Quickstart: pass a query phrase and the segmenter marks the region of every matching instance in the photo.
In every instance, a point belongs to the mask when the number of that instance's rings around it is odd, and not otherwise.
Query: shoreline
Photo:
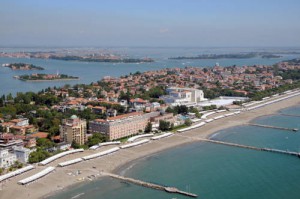
[[[17,78],[15,78],[21,81],[28,82],[43,82],[58,81],[72,81],[79,80],[79,78],[73,79],[61,79],[47,80],[28,80]]]
[[[296,96],[291,98],[271,104],[269,105],[255,110],[244,112],[242,114],[224,118],[207,124],[203,127],[194,129],[183,133],[185,137],[174,135],[169,137],[136,147],[122,150],[116,153],[92,160],[61,168],[57,168],[55,172],[46,177],[26,186],[21,186],[17,184],[18,181],[32,175],[45,168],[37,166],[35,170],[13,178],[0,187],[0,198],[11,198],[20,199],[27,195],[30,198],[46,198],[77,185],[89,182],[86,177],[93,175],[97,176],[94,180],[103,176],[97,175],[102,171],[119,173],[141,160],[148,157],[162,152],[169,149],[182,146],[186,144],[197,142],[199,142],[192,138],[206,138],[216,133],[221,130],[236,126],[244,125],[252,120],[262,116],[271,115],[282,109],[299,105],[300,100],[300,96]],[[51,163],[47,166],[56,166],[58,163],[83,156],[83,154],[75,154],[68,157],[62,158]],[[68,174],[75,171],[80,170],[82,173],[76,176]],[[95,151],[86,151],[85,154],[95,153]],[[105,150],[109,149],[104,147],[96,151]]]

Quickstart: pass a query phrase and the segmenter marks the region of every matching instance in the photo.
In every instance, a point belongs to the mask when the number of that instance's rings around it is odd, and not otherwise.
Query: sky
[[[93,46],[97,47],[112,46],[158,46],[163,47],[184,46],[207,47],[236,47],[257,46],[272,47],[289,46],[300,47],[300,0],[294,0],[25,0],[0,0],[0,46],[81,46],[88,47]]]

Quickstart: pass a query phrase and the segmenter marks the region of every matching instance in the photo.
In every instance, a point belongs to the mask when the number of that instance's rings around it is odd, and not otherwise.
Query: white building
[[[15,123],[15,126],[28,126],[29,124],[29,119],[25,118],[21,118],[17,119],[11,120],[11,122]]]
[[[160,108],[160,103],[156,102],[152,102],[154,103],[151,103],[151,108],[155,109]]]
[[[225,106],[232,105],[234,101],[244,101],[250,99],[246,97],[238,97],[220,96],[220,97],[215,99],[209,100],[199,103],[197,104],[202,107],[207,106],[216,105],[217,107],[218,108],[222,106]]]
[[[7,168],[14,164],[17,159],[16,155],[12,153],[10,153],[9,154],[8,149],[2,149],[4,150],[0,150],[0,168]]]
[[[127,107],[128,105],[128,104],[127,100],[122,100],[119,102],[121,106]]]
[[[33,152],[30,149],[22,147],[14,147],[14,152],[19,162],[26,163],[28,162],[30,153]]]
[[[166,89],[168,95],[162,96],[159,98],[163,100],[168,104],[172,104],[174,105],[196,103],[206,100],[204,98],[204,94],[202,90],[191,88],[185,88],[171,87]]]

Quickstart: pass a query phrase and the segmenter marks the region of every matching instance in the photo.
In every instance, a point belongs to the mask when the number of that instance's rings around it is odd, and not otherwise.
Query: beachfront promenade
[[[79,153],[71,154],[61,158],[67,160],[59,163],[55,160],[48,163],[51,165],[44,166],[40,165],[29,171],[25,171],[29,173],[24,176],[28,178],[45,169],[50,166],[55,167],[55,171],[43,176],[43,181],[54,180],[52,176],[58,177],[56,173],[65,173],[69,170],[75,171],[76,168],[81,169],[86,168],[86,165],[98,165],[101,160],[106,161],[115,157],[119,160],[121,156],[124,160],[130,158],[128,155],[131,154],[135,157],[141,157],[137,154],[143,154],[143,149],[153,149],[152,151],[156,151],[153,147],[162,145],[167,142],[169,146],[176,146],[175,140],[179,143],[185,143],[195,141],[202,141],[226,145],[234,147],[238,147],[239,144],[231,143],[227,143],[219,141],[211,140],[201,137],[201,131],[210,131],[207,129],[215,129],[213,131],[237,124],[245,124],[249,122],[241,123],[244,114],[245,112],[245,116],[250,114],[253,119],[255,115],[262,115],[264,114],[255,110],[261,108],[262,108],[268,105],[292,98],[300,95],[300,91],[294,91],[280,96],[273,97],[240,110],[226,111],[212,114],[198,123],[194,124],[197,128],[184,129],[184,131],[180,131],[173,136],[175,133],[168,133],[152,137],[145,142],[141,140],[130,143],[131,144],[138,143],[141,141],[141,145],[135,145],[131,147],[122,149],[121,146],[128,145],[128,144],[123,144],[117,147],[119,149],[110,153],[111,146],[104,146],[100,147],[101,152],[95,152],[95,150],[89,150]],[[276,149],[260,148],[254,149],[255,147],[250,146],[242,147],[261,151],[268,151],[298,156],[299,154],[295,152],[288,152]],[[24,179],[20,177],[13,177],[8,181],[7,179],[3,181],[8,185],[4,187],[4,190],[10,188],[7,186],[13,186],[13,183],[18,184],[16,183]],[[36,187],[32,182],[39,181],[40,178],[33,180],[31,179],[29,187]],[[89,155],[93,155],[94,158],[87,160],[83,159]],[[225,125],[224,121],[227,121],[230,120],[230,125]],[[142,149],[130,149],[142,146],[143,145]],[[255,105],[256,109],[248,109]],[[91,159],[99,158],[99,162]],[[293,100],[295,105],[298,98]],[[99,165],[102,165],[110,164],[109,162],[105,163]],[[112,158],[108,158],[108,155],[112,155]],[[226,118],[234,117],[231,119],[226,119]],[[15,178],[19,179],[17,181],[13,179]],[[238,116],[239,120],[235,120]],[[123,155],[127,153],[127,157]],[[98,170],[102,170],[100,166]],[[76,182],[68,180],[73,183],[72,184]],[[284,103],[281,103],[281,108]],[[273,108],[278,106],[274,105]],[[287,105],[283,106],[287,108]],[[151,143],[148,147],[148,143]],[[83,153],[85,155],[79,155]],[[60,181],[55,183],[61,183]],[[262,106],[258,105],[265,104]],[[95,161],[98,163],[93,163]]]

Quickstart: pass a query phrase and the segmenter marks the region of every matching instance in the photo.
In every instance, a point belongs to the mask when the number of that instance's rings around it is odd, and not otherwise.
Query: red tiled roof
[[[43,132],[39,132],[37,133],[31,134],[31,137],[40,138],[47,138],[48,134],[48,133]]]
[[[22,129],[26,129],[26,127],[24,126],[13,126],[9,128],[13,129],[17,129],[21,130]]]
[[[140,98],[136,98],[134,99],[130,99],[130,102],[135,102],[142,103],[146,103],[148,102]]]
[[[114,117],[110,117],[106,120],[117,120],[125,118],[132,116],[142,115],[144,113],[140,112],[133,112],[131,113],[120,115]]]
[[[53,140],[60,140],[60,136],[59,135],[57,136],[52,137]]]
[[[106,122],[106,120],[102,119],[96,119],[93,121],[100,122]]]
[[[17,123],[23,121],[20,119],[14,119],[9,122]]]
[[[102,111],[102,109],[106,110],[106,107],[100,106],[94,106],[96,107],[92,107],[92,109],[101,109]]]

